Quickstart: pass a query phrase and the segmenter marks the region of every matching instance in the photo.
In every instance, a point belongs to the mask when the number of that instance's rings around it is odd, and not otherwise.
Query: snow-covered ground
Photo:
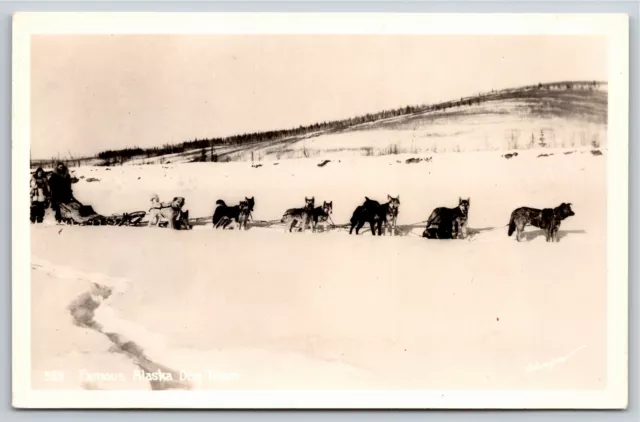
[[[32,359],[34,388],[48,388],[41,371],[54,367],[67,368],[69,383],[86,388],[117,388],[111,382],[84,383],[76,378],[78,368],[126,374],[125,388],[149,388],[131,379],[135,359],[98,331],[74,326],[67,306],[80,295],[96,288],[92,283],[113,287],[113,295],[96,301],[95,319],[105,331],[132,340],[150,361],[173,370],[213,375],[190,383],[191,388],[346,388],[497,389],[546,387],[580,389],[600,388],[606,384],[606,156],[593,156],[588,149],[518,150],[518,156],[506,160],[500,152],[433,153],[340,158],[318,168],[319,158],[264,162],[257,168],[246,162],[75,168],[75,197],[104,214],[148,209],[150,195],[157,192],[163,200],[184,195],[191,217],[211,216],[217,198],[233,204],[245,196],[256,197],[255,220],[276,220],[289,207],[302,205],[305,195],[333,202],[335,224],[346,223],[365,195],[382,202],[388,194],[400,196],[400,226],[424,221],[435,206],[455,206],[459,196],[471,198],[469,224],[474,234],[468,241],[435,241],[412,235],[390,237],[350,236],[344,231],[284,235],[281,227],[222,232],[201,225],[190,231],[119,227],[32,226]],[[546,243],[539,230],[528,229],[527,241],[519,243],[505,234],[510,212],[520,206],[551,207],[570,201],[576,214],[562,223],[559,243]],[[432,157],[431,161],[407,164],[409,157]],[[425,225],[419,223],[412,234],[420,234]]]

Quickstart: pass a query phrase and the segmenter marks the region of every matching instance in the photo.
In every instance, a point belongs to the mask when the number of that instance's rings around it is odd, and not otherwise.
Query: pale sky
[[[31,90],[31,158],[42,158],[92,155],[100,151],[130,146],[149,147],[201,138],[299,126],[325,120],[344,118],[385,109],[452,99],[500,88],[563,80],[607,80],[606,39],[592,36],[558,36],[310,35],[58,35],[32,37]]]

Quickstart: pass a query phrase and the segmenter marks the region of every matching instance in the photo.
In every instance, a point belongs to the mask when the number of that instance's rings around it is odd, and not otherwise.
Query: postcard
[[[617,14],[161,13],[17,13],[13,20],[13,406],[23,408],[382,408],[584,408],[617,409],[627,407],[628,128],[628,16]]]

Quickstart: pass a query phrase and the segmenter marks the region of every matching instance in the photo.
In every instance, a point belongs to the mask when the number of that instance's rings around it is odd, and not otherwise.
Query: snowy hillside
[[[140,151],[139,155],[120,157],[118,152],[110,159],[88,158],[67,160],[71,166],[116,164],[169,164],[204,161],[269,161],[300,158],[333,158],[386,155],[404,153],[427,153],[545,148],[607,147],[607,84],[600,82],[570,82],[510,89],[429,105],[415,106],[334,122],[323,122],[327,127],[309,128],[298,134],[274,136],[265,141],[237,143],[233,138],[217,139],[211,142],[200,140],[201,146],[196,148],[189,141],[175,146],[177,152]],[[32,168],[38,165],[51,166],[57,159],[32,161]],[[401,113],[393,117],[383,117],[395,113]],[[258,133],[255,139],[261,139],[262,135]],[[362,119],[367,123],[356,123]]]

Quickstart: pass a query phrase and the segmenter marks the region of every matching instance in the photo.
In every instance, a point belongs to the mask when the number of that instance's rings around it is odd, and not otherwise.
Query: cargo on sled
[[[116,214],[109,216],[104,216],[95,212],[91,205],[84,205],[74,199],[73,201],[59,204],[60,208],[60,214],[64,223],[75,225],[93,225],[97,226],[101,225],[120,226],[133,226],[140,225],[147,212],[143,211],[138,211],[130,213]]]

